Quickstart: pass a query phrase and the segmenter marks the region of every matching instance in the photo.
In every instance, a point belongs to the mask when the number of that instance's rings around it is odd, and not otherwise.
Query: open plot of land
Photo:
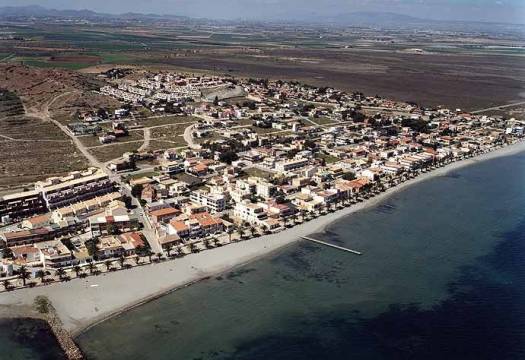
[[[138,130],[136,131],[130,131],[128,136],[119,137],[115,139],[114,143],[118,144],[119,143],[123,143],[133,141],[143,141],[144,139],[143,130]],[[94,147],[101,146],[105,146],[99,142],[99,136],[83,136],[78,138],[82,143],[84,145],[89,148]]]
[[[17,140],[40,141],[54,140],[59,141],[70,141],[53,123],[41,121],[41,120],[25,116],[17,116],[15,117],[7,117],[0,120],[0,135]]]
[[[103,108],[112,111],[123,106],[120,102],[108,96],[98,94],[91,91],[76,91],[60,98],[53,103],[51,108],[50,108],[53,118],[59,121],[63,124],[67,124],[71,122],[77,122],[79,114],[97,110]]]
[[[143,143],[142,141],[136,141],[136,142],[116,144],[112,144],[91,148],[90,147],[89,152],[95,156],[98,160],[102,162],[106,162],[122,157],[123,154],[127,152],[136,152],[140,148]]]
[[[258,168],[252,167],[254,168],[248,168],[244,170],[245,176],[245,177],[249,177],[250,176],[262,178],[268,180],[269,180],[274,177],[275,174],[271,172],[267,171]]]
[[[179,124],[175,125],[172,125],[153,128],[151,130],[151,140],[161,140],[167,143],[167,142],[171,143],[171,147],[187,146],[187,144],[182,135],[187,127],[190,126],[187,124]]]
[[[152,117],[141,119],[136,120],[137,123],[146,127],[169,125],[182,124],[187,123],[186,127],[191,123],[196,123],[199,119],[191,116],[160,116],[156,117]]]
[[[338,122],[332,119],[325,117],[319,117],[315,118],[311,118],[309,119],[318,125],[328,125],[337,124]]]
[[[13,92],[0,90],[0,118],[23,115],[24,111],[23,105],[21,99],[15,94]]]
[[[179,143],[175,142],[159,140],[151,140],[149,145],[148,148],[149,151],[164,150],[174,148],[186,147],[184,146],[188,145],[184,142]]]
[[[0,142],[0,151],[2,159],[0,163],[0,187],[4,188],[11,187],[17,187],[24,184],[40,180],[55,175],[63,174],[70,171],[84,169],[87,165],[86,160],[69,139],[53,124],[32,118],[18,116],[0,119],[0,134],[3,141]]]
[[[340,159],[336,157],[326,154],[317,154],[316,158],[324,159],[327,164],[333,163],[339,161]]]

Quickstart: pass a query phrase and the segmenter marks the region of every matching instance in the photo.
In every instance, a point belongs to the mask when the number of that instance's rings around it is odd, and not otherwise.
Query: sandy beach
[[[354,212],[373,206],[405,188],[414,184],[481,161],[514,154],[525,151],[525,142],[521,142],[474,158],[456,162],[444,167],[419,176],[366,201],[321,217],[276,234],[261,237],[241,242],[158,264],[146,265],[127,270],[104,274],[30,289],[25,289],[0,294],[0,316],[9,316],[9,308],[31,305],[36,296],[45,295],[51,300],[64,325],[65,329],[77,334],[88,327],[112,316],[174,290],[211,276],[228,271],[237,266],[242,265],[282,248],[294,242],[299,241],[300,237],[321,231],[331,223]]]

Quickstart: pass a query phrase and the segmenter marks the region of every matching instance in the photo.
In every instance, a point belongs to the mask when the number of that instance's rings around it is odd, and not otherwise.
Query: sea
[[[298,241],[262,259],[172,293],[106,321],[81,334],[77,340],[89,360],[147,359],[221,360],[372,359],[525,359],[525,153],[514,155],[480,162],[416,184],[393,195],[378,205],[340,219],[312,237],[362,252],[361,256],[305,241]]]

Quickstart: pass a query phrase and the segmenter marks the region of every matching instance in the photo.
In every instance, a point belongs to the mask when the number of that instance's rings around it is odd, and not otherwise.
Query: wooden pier
[[[301,238],[305,240],[307,240],[316,243],[330,247],[343,251],[351,253],[357,255],[362,255],[362,253],[358,251],[346,248],[336,245],[332,244],[322,241],[311,238],[310,237],[302,236]]]

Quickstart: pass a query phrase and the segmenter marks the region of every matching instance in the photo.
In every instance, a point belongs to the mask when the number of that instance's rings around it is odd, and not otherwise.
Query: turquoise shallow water
[[[316,237],[365,252],[361,257],[309,243],[299,242],[267,258],[176,292],[92,328],[78,339],[90,359],[424,359],[525,359],[525,169],[525,154],[483,162],[416,185],[395,195],[380,205],[338,221]]]

